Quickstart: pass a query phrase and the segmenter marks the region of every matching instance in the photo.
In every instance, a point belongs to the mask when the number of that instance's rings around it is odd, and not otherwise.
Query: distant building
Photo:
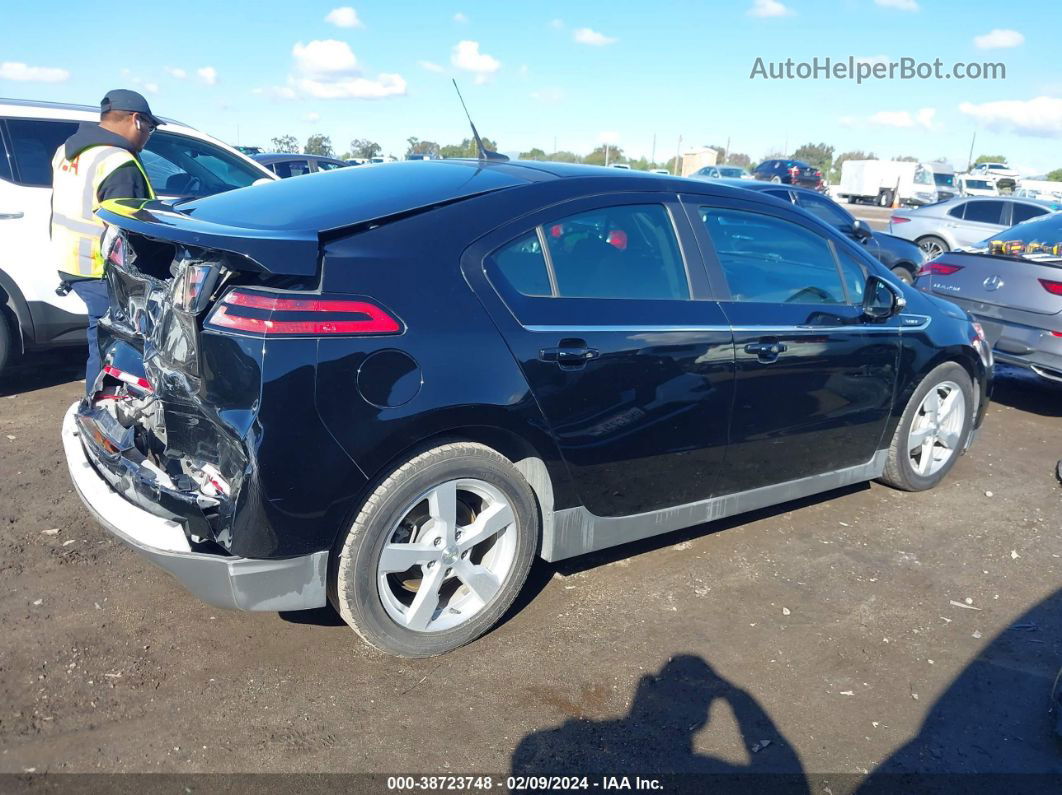
[[[715,149],[710,147],[702,147],[700,148],[688,151],[682,155],[681,170],[681,176],[685,177],[706,166],[717,165],[719,152]]]

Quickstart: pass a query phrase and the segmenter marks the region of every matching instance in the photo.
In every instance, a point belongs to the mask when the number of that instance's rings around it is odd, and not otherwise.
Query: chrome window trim
[[[524,330],[535,333],[618,332],[695,332],[699,331],[714,332],[790,333],[797,332],[829,332],[858,330],[878,332],[895,332],[924,330],[932,322],[930,317],[918,315],[908,315],[921,319],[919,325],[841,325],[829,326],[795,325],[764,326],[754,325],[632,325],[523,325]]]

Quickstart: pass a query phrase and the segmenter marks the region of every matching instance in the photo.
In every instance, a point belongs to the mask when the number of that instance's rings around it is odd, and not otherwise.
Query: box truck
[[[891,206],[896,198],[902,205],[917,206],[935,203],[938,199],[933,170],[928,164],[906,161],[872,160],[847,160],[842,163],[841,178],[836,193],[839,197],[848,199],[849,203],[870,202],[886,207]]]

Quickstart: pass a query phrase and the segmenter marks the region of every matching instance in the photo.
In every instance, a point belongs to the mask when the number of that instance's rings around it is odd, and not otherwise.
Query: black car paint
[[[296,273],[294,286],[314,292],[367,295],[404,321],[402,334],[366,337],[260,338],[200,328],[196,374],[176,363],[171,351],[147,342],[144,370],[167,406],[167,419],[204,458],[226,450],[238,490],[209,522],[218,551],[255,558],[284,558],[332,548],[373,486],[411,452],[449,437],[482,441],[514,460],[539,460],[549,475],[547,511],[583,505],[602,516],[628,515],[784,480],[865,460],[886,444],[921,377],[943,360],[959,361],[978,385],[978,426],[984,414],[989,375],[971,343],[968,317],[951,305],[900,285],[857,245],[797,207],[716,184],[596,169],[533,164],[440,161],[412,164],[417,180],[400,163],[279,182],[185,204],[188,218],[156,206],[131,211],[133,217],[103,212],[105,219],[131,232],[264,258],[256,278]],[[602,353],[579,371],[540,361],[541,347],[566,343],[576,332],[527,332],[526,325],[571,327],[574,319],[560,298],[531,308],[517,321],[504,293],[491,286],[486,254],[543,219],[603,200],[648,197],[672,207],[693,287],[692,299],[669,308],[665,319],[651,300],[602,300],[579,337]],[[815,230],[894,286],[909,302],[903,314],[873,325],[852,306],[827,310],[731,303],[705,232],[680,210],[699,203],[740,206],[786,218]],[[379,369],[410,400],[387,408],[358,391],[359,372],[375,352],[403,351],[416,366]],[[784,338],[793,342],[794,361],[764,365],[743,351],[744,342],[765,334],[730,331],[730,324],[809,326]],[[121,319],[106,322],[100,343],[109,358],[133,342]],[[298,255],[286,263],[268,249],[293,239]],[[151,496],[152,485],[126,482],[126,488]],[[902,332],[907,318],[930,319]],[[675,327],[647,333],[638,325]]]
[[[771,181],[778,180],[777,184],[796,185],[816,189],[821,188],[823,183],[821,173],[818,169],[803,161],[783,158],[772,158],[762,162],[753,169],[753,176],[758,180]],[[794,176],[791,169],[798,169],[798,173]]]

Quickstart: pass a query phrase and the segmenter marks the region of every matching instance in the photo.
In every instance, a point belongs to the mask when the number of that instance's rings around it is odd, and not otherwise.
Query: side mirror
[[[877,276],[870,276],[866,284],[862,309],[864,317],[871,320],[885,320],[899,313],[906,306],[907,300],[898,289],[883,279]]]
[[[872,231],[869,225],[861,219],[854,219],[852,226],[852,233],[855,238],[862,242],[864,242],[872,237]]]

